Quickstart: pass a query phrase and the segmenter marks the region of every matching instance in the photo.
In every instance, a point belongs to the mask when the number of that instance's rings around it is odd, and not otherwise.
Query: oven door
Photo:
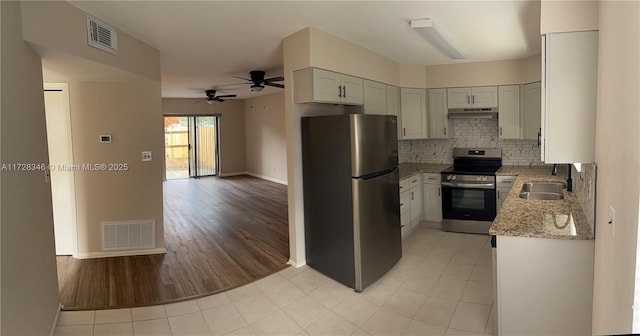
[[[494,221],[496,214],[496,193],[495,184],[493,187],[453,186],[449,183],[442,183],[442,201],[443,219],[473,221]]]

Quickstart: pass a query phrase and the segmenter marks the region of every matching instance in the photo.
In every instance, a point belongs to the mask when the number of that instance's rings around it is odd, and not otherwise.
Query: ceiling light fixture
[[[258,92],[262,91],[264,88],[264,86],[257,84],[255,84],[251,86],[251,91]]]
[[[433,46],[439,50],[444,54],[451,59],[460,60],[466,59],[463,55],[448,42],[434,26],[432,19],[417,19],[415,20],[411,20],[410,23],[411,28],[415,29],[420,35],[423,38]]]

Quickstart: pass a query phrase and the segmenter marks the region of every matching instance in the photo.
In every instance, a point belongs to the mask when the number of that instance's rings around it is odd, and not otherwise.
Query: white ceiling
[[[248,77],[249,70],[266,70],[268,77],[281,75],[283,65],[281,39],[308,26],[316,28],[377,52],[401,63],[433,65],[453,62],[422,39],[409,26],[409,19],[432,18],[444,36],[468,58],[466,62],[523,58],[540,53],[539,35],[540,1],[70,1],[73,5],[138,38],[161,52],[162,97],[204,97],[203,90],[241,81],[231,75]],[[250,96],[249,85],[220,87],[221,94],[236,93],[242,99]],[[280,89],[268,88],[261,93],[275,92]]]

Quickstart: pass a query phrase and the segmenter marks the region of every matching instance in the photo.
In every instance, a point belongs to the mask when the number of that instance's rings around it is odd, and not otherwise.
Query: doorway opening
[[[167,180],[174,179],[195,178],[218,175],[219,171],[219,121],[218,116],[212,115],[198,116],[193,115],[189,116],[164,116],[165,136],[165,154],[166,176]]]

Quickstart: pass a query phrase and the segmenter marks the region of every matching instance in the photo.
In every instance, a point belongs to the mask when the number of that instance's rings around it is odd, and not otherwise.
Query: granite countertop
[[[411,177],[416,174],[423,173],[438,173],[452,165],[450,164],[441,164],[419,163],[399,163],[399,176],[400,180]]]
[[[552,177],[550,167],[536,168],[509,166],[503,166],[495,174],[499,176],[518,176],[494,221],[488,234],[494,235],[573,240],[587,240],[594,239],[589,223],[574,192],[564,191],[564,200],[527,200],[519,198],[519,193],[522,187],[523,183],[535,181],[566,181],[566,168],[558,169],[558,175]]]

